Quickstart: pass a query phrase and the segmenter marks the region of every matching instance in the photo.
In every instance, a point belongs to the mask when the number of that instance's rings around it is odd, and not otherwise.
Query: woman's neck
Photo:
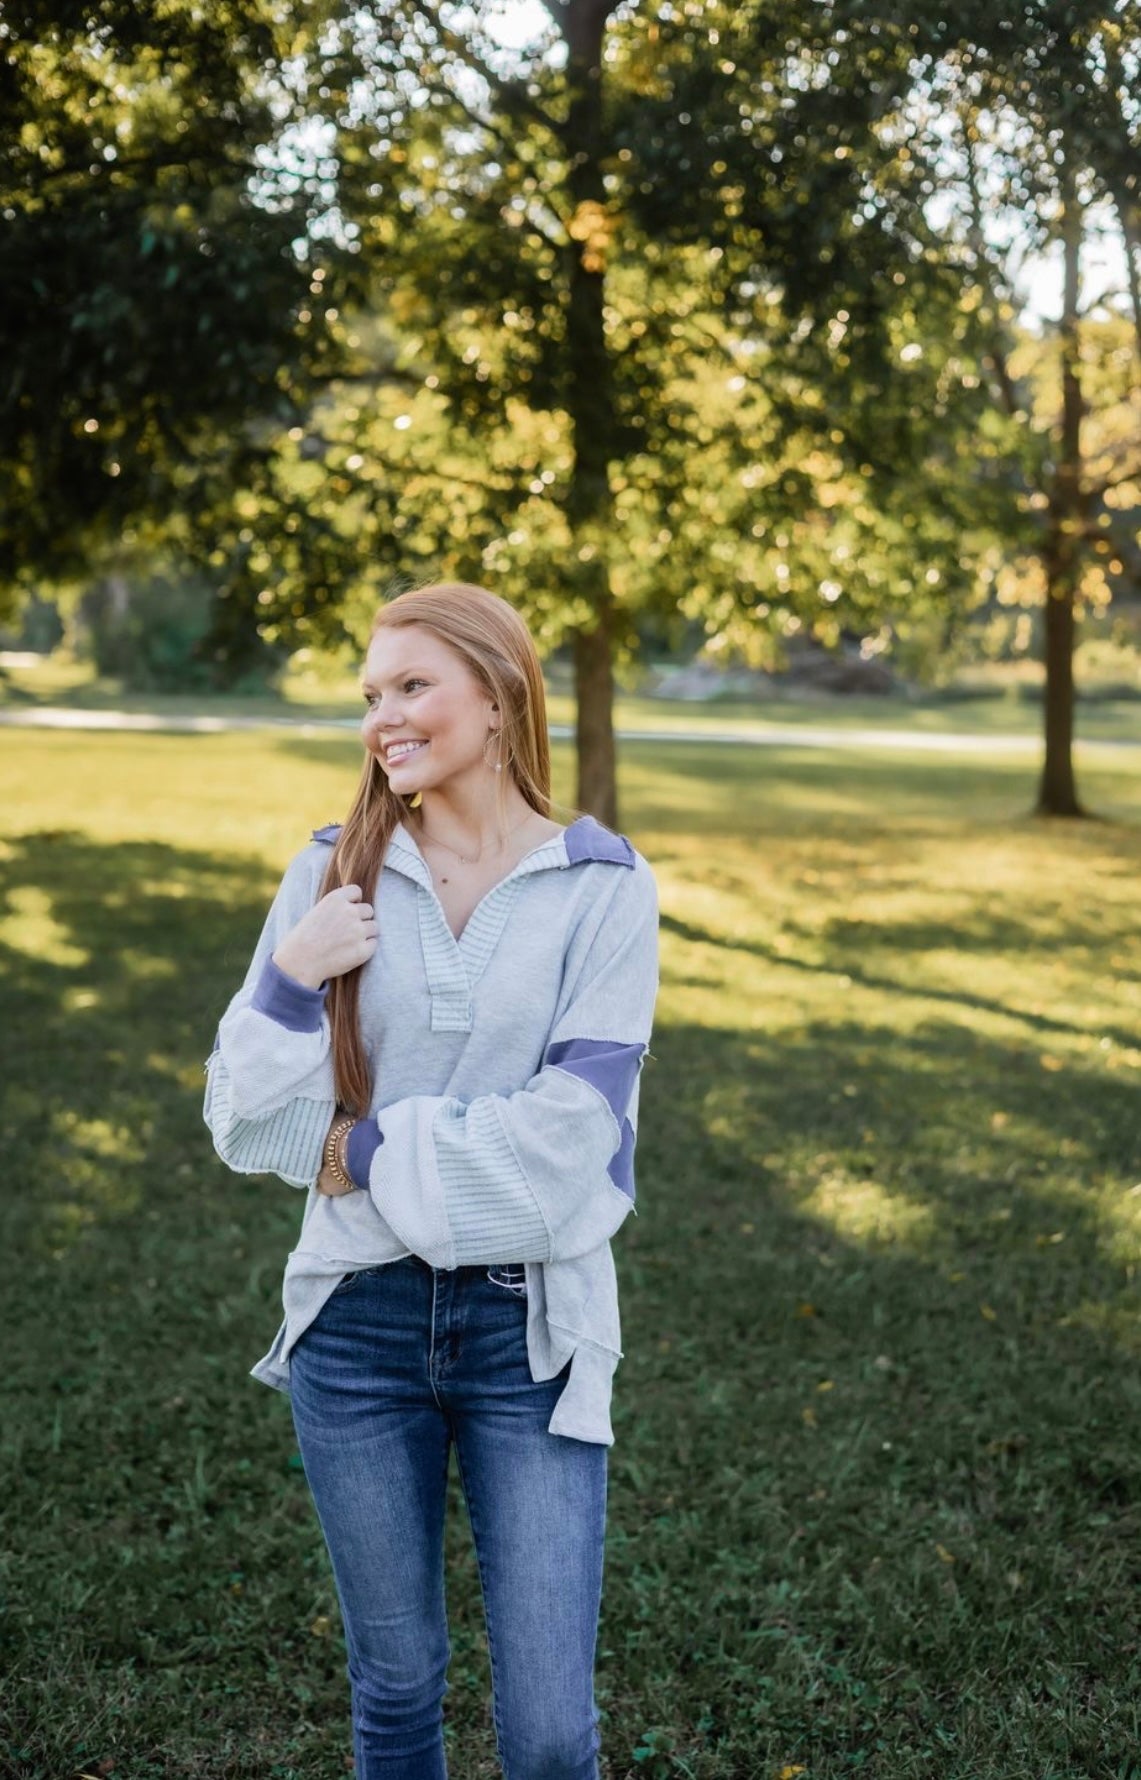
[[[526,833],[527,827],[545,820],[523,797],[517,789],[513,788],[504,798],[504,811],[501,819],[495,794],[480,807],[469,801],[462,805],[438,792],[426,791],[418,808],[408,814],[407,821],[414,834],[437,842],[466,857],[492,856]]]

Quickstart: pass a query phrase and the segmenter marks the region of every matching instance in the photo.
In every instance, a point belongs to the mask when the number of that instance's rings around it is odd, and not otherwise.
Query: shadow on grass
[[[1044,1079],[1037,1062],[948,1021],[906,1035],[841,1019],[776,1039],[760,1031],[663,1024],[644,1078],[638,1213],[616,1238],[626,1355],[618,1374],[599,1695],[613,1775],[627,1773],[648,1729],[695,1774],[733,1780],[786,1759],[822,1776],[883,1771],[908,1780],[1098,1772],[1136,1746],[1123,1703],[1135,1698],[1141,1461],[1132,1434],[1140,1404],[1126,1237],[1114,1214],[1137,1158],[1138,1084],[1085,1070]],[[3,1117],[8,1173],[0,1281],[9,1321],[2,1427],[8,1567],[0,1767],[29,1780],[57,1780],[109,1760],[134,1780],[340,1773],[347,1748],[347,1695],[331,1585],[282,1399],[245,1376],[277,1327],[279,1275],[301,1205],[279,1181],[234,1178],[214,1158],[201,1116],[203,1069],[217,1018],[242,976],[275,881],[197,851],[45,833],[9,845],[1,877],[8,1062]],[[494,1773],[477,1573],[454,1495],[446,1535],[454,1649],[447,1723],[471,1774]]]
[[[620,1247],[627,1358],[618,1377],[614,1497],[625,1528],[616,1625],[651,1620],[681,1676],[674,1711],[692,1724],[713,1696],[711,1739],[730,1772],[761,1772],[756,1760],[803,1762],[813,1774],[994,1775],[1125,1773],[1135,1745],[1133,1695],[1141,1622],[1119,1579],[1137,1576],[1141,1499],[1135,1221],[1119,1222],[1138,1163],[1139,1083],[1084,1071],[1045,1078],[1037,1060],[946,1022],[907,1035],[841,1021],[813,1023],[793,1039],[704,1028],[664,1028],[646,1076],[639,1153],[642,1212]]]
[[[845,977],[860,987],[909,998],[1002,1016],[1043,1034],[1086,1036],[1089,1028],[964,990],[951,990],[921,981],[918,973],[910,983],[874,973],[856,960],[869,941],[897,958],[939,949],[952,940],[955,948],[994,954],[1008,949],[1023,957],[1031,949],[1030,926],[1007,920],[992,925],[975,922],[971,931],[922,923],[878,923],[836,920],[813,934],[814,943],[823,943],[829,952],[825,960],[805,959],[786,949],[736,935],[724,936],[665,913],[660,918],[661,930],[689,943],[708,945],[757,957],[778,967],[821,977]],[[1127,1049],[1137,1044],[1138,1031],[1098,1023],[1098,1034]],[[1088,940],[1088,932],[1075,921],[1073,938],[1051,936],[1048,949],[1053,956]]]

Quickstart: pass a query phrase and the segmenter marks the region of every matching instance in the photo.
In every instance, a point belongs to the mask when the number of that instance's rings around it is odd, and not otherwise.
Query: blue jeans
[[[602,1585],[608,1447],[548,1433],[547,1425],[570,1368],[540,1385],[531,1379],[526,1346],[527,1298],[500,1281],[505,1270],[477,1265],[443,1271],[413,1257],[346,1275],[292,1350],[290,1398],[301,1456],[332,1563],[345,1628],[357,1780],[446,1780],[442,1711],[450,1649],[445,1610],[443,1547],[449,1452],[453,1440],[481,1578],[490,1657],[497,1748],[506,1780],[598,1780],[599,1733],[593,1674]]]

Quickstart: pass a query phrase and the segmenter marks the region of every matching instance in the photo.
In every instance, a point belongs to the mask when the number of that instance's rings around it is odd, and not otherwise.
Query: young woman
[[[208,1069],[205,1115],[221,1158],[237,1172],[272,1172],[308,1191],[300,1237],[284,1268],[284,1323],[253,1376],[289,1393],[299,1447],[330,1556],[345,1625],[357,1780],[445,1780],[442,1710],[450,1648],[445,1617],[443,1543],[448,1456],[453,1443],[479,1563],[491,1662],[497,1748],[507,1780],[597,1780],[600,1739],[592,1675],[601,1597],[612,1376],[622,1349],[611,1238],[633,1207],[638,1088],[658,989],[656,881],[631,843],[585,816],[563,827],[551,819],[549,750],[540,662],[526,627],[508,604],[480,587],[448,583],[401,594],[377,614],[365,662],[364,773],[345,823],[321,829],[287,868],[242,986],[224,1014]]]

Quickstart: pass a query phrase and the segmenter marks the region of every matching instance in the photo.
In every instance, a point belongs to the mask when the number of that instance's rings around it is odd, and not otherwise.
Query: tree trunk
[[[1046,584],[1044,726],[1045,753],[1037,803],[1038,814],[1071,817],[1085,815],[1078,799],[1073,766],[1074,662],[1077,594],[1088,503],[1083,476],[1081,425],[1083,410],[1079,350],[1080,247],[1083,221],[1080,202],[1068,166],[1062,172],[1063,311],[1060,330],[1062,381],[1062,408],[1058,458],[1051,491],[1047,534],[1042,555]]]
[[[1073,590],[1059,573],[1047,597],[1045,616],[1045,668],[1044,717],[1045,751],[1038,796],[1037,813],[1054,816],[1079,816],[1084,814],[1077,797],[1072,755],[1074,694],[1073,665],[1075,618]]]
[[[616,755],[612,718],[613,702],[612,648],[609,624],[603,616],[595,629],[576,634],[574,655],[577,701],[576,740],[578,768],[577,805],[610,827],[617,828]]]
[[[1141,269],[1141,209],[1136,192],[1123,170],[1134,162],[1131,132],[1127,112],[1130,83],[1126,73],[1120,45],[1111,39],[1107,47],[1106,64],[1107,78],[1105,100],[1109,108],[1119,164],[1106,182],[1117,214],[1121,234],[1128,289],[1138,354],[1141,358]]]
[[[1138,268],[1141,263],[1141,241],[1132,221],[1130,194],[1118,192],[1115,196],[1115,203],[1121,234],[1138,358],[1141,359],[1141,273]]]
[[[574,460],[566,508],[573,541],[572,584],[590,606],[592,617],[575,635],[577,806],[611,827],[618,827],[615,738],[613,733],[612,596],[605,546],[615,517],[608,469],[615,450],[616,422],[611,367],[604,322],[606,235],[602,93],[604,27],[616,0],[566,0],[559,13],[568,49],[567,77],[569,93],[565,140],[568,155],[569,247],[567,334],[567,406],[572,426]]]

